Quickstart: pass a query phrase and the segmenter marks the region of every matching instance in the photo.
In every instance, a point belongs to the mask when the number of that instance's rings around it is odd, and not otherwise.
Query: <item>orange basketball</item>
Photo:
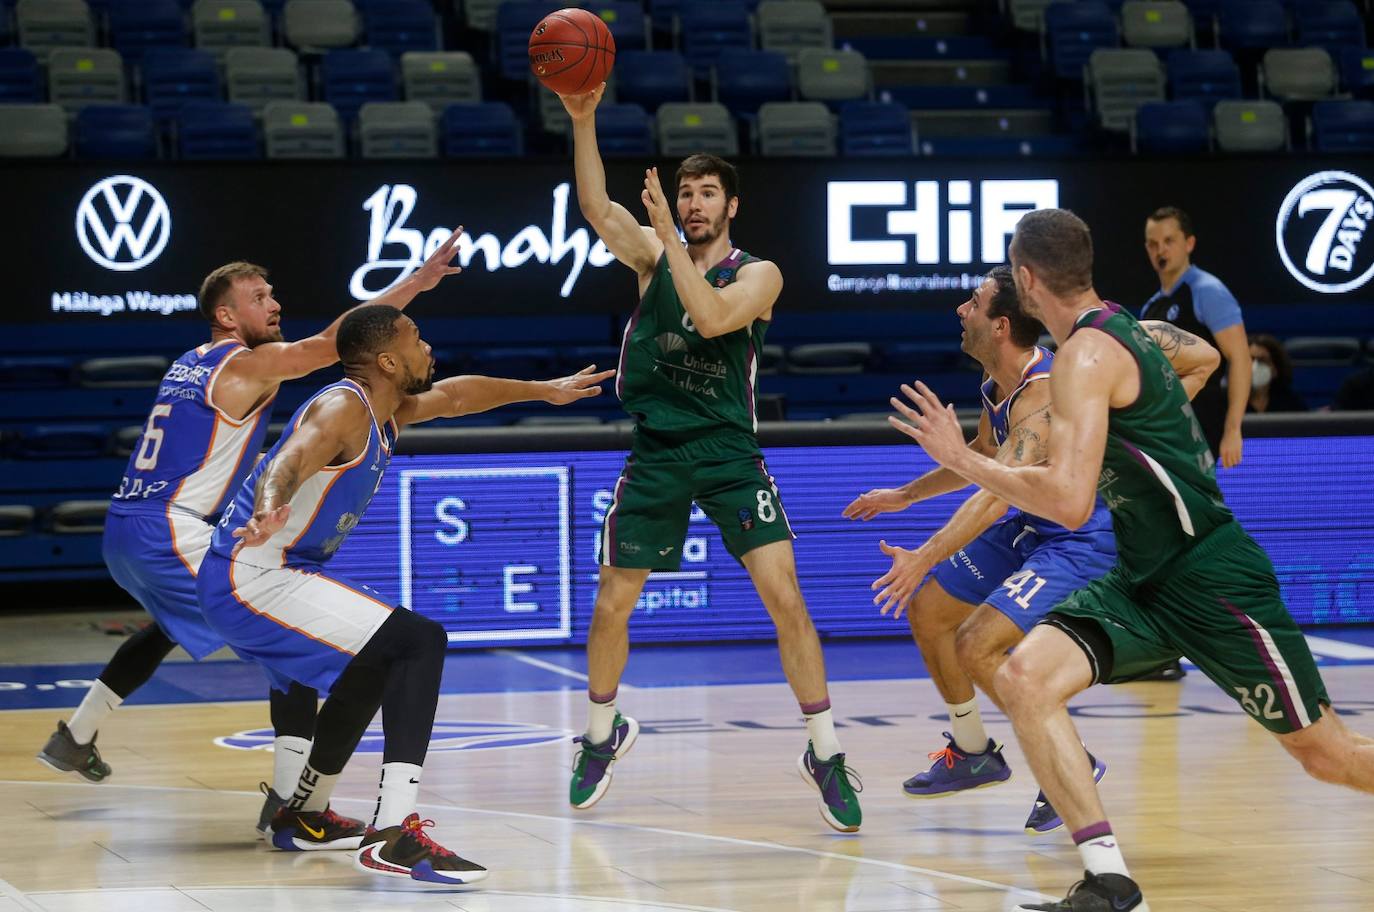
[[[615,44],[609,29],[599,16],[585,9],[567,8],[547,15],[535,28],[530,37],[528,49],[531,72],[548,88],[559,94],[570,95],[590,92],[603,82],[613,67],[615,55]]]

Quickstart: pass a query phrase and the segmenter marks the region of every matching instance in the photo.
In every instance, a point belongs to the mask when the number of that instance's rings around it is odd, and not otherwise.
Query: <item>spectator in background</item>
[[[1141,318],[1170,322],[1210,343],[1221,352],[1223,364],[1193,401],[1193,407],[1214,456],[1225,469],[1240,464],[1242,456],[1241,424],[1251,395],[1251,355],[1238,301],[1218,278],[1190,263],[1196,240],[1189,215],[1176,207],[1161,207],[1148,217],[1145,230],[1147,255],[1160,280],[1160,291],[1150,298],[1141,310]]]
[[[1252,361],[1251,388],[1247,411],[1257,413],[1308,411],[1308,407],[1302,396],[1293,389],[1293,368],[1292,363],[1281,341],[1268,334],[1251,335],[1249,347]]]
[[[1333,409],[1339,411],[1361,411],[1374,410],[1374,368],[1365,367],[1351,374],[1343,382],[1333,404]]]

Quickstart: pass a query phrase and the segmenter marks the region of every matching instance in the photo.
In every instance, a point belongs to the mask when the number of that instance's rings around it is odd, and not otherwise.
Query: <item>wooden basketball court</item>
[[[256,783],[271,776],[268,745],[266,702],[205,702],[123,707],[106,725],[98,742],[115,775],[100,786],[57,776],[32,759],[65,709],[17,709],[0,713],[0,808],[0,912],[123,910],[139,912],[456,909],[472,912],[629,912],[667,910],[910,912],[914,910],[1005,911],[1034,893],[1056,900],[1079,874],[1077,854],[1065,832],[1032,839],[1021,828],[1036,790],[1005,720],[987,713],[993,736],[1005,740],[1015,776],[1000,787],[933,801],[909,800],[899,787],[942,742],[943,706],[928,679],[840,680],[831,688],[842,740],[863,781],[864,827],[855,837],[830,832],[794,765],[806,737],[789,692],[782,683],[625,687],[618,702],[645,727],[604,802],[588,812],[573,812],[565,802],[573,736],[584,723],[579,673],[561,654],[502,652],[449,659],[450,678],[466,664],[525,670],[551,665],[556,689],[507,691],[484,670],[488,692],[443,695],[420,798],[441,842],[493,870],[480,889],[433,890],[357,873],[345,855],[268,852],[252,830],[261,802]],[[1365,912],[1374,907],[1374,801],[1308,780],[1276,744],[1199,674],[1179,684],[1154,683],[1095,689],[1079,699],[1077,722],[1087,742],[1110,765],[1102,789],[1111,819],[1153,910],[1200,912]],[[1356,729],[1374,734],[1374,682],[1374,665],[1348,664],[1324,668],[1329,688]],[[380,754],[356,755],[335,794],[339,809],[359,817],[371,812]],[[754,661],[758,648],[720,647],[717,662]],[[897,643],[864,644],[890,653]]]

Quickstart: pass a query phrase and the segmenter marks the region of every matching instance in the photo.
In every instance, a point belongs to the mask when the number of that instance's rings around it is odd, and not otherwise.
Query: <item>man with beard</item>
[[[821,648],[797,581],[790,525],[757,441],[756,384],[758,354],[783,282],[778,266],[733,247],[728,228],[740,205],[735,167],[713,155],[691,155],[676,172],[673,197],[687,243],[681,241],[655,168],[647,172],[641,199],[651,222],[647,228],[608,196],[595,133],[595,112],[605,85],[589,94],[562,97],[573,123],[576,180],[581,211],[614,256],[637,274],[640,301],[624,332],[616,391],[635,422],[634,442],[608,508],[601,535],[599,588],[588,638],[588,722],[570,784],[570,802],[574,808],[591,808],[609,788],[612,765],[630,749],[639,733],[637,721],[616,711],[615,697],[628,657],[628,623],[650,572],[678,570],[694,500],[720,530],[727,550],[746,568],[777,630],[782,666],[806,720],[810,742],[797,761],[802,777],[819,791],[822,818],[843,833],[859,830],[861,811],[833,722]]]
[[[104,718],[149,679],[174,646],[181,645],[195,660],[201,660],[225,644],[206,624],[196,599],[195,580],[216,521],[260,454],[274,398],[282,382],[307,375],[338,361],[335,338],[343,316],[316,335],[291,343],[283,342],[279,304],[262,266],[234,261],[211,271],[201,286],[198,306],[210,325],[211,341],[183,354],[167,372],[108,513],[102,550],[112,578],[146,609],[154,620],[120,646],[68,723],[60,722],[37,759],[45,765],[99,783],[112,773],[94,744]],[[285,683],[269,695],[274,732],[274,786],[269,787],[257,828],[261,833],[298,778],[314,728],[317,697],[313,690]],[[461,269],[450,265],[463,230],[460,226],[419,269],[378,300],[399,308]]]
[[[486,877],[486,870],[444,849],[423,832],[432,823],[414,814],[420,776],[432,729],[448,635],[438,623],[380,600],[380,595],[326,567],[363,515],[380,484],[401,426],[473,413],[515,402],[543,400],[559,406],[601,393],[597,384],[616,373],[588,368],[570,377],[541,383],[462,375],[433,383],[434,360],[415,323],[390,305],[367,305],[347,314],[338,332],[338,352],[346,377],[323,388],[299,408],[277,443],[241,485],[216,528],[196,584],[206,621],[242,658],[259,663],[277,688],[295,681],[329,695],[320,711],[311,752],[289,802],[271,819],[272,843],[283,850],[304,850],[347,840],[360,847],[355,864],[366,872],[438,884],[471,883]],[[331,812],[328,799],[343,768],[379,708],[384,708],[384,752],[380,793],[371,828]]]

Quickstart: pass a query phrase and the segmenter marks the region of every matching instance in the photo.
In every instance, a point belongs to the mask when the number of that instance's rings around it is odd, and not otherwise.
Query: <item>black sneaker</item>
[[[367,827],[362,821],[340,815],[328,808],[320,812],[308,812],[283,806],[274,815],[270,824],[271,841],[273,846],[284,851],[309,851],[354,850],[361,844]]]
[[[1051,903],[1023,903],[1015,907],[1015,912],[1150,912],[1139,887],[1131,878],[1116,874],[1095,875],[1085,871],[1084,879],[1073,886],[1063,900]]]
[[[265,798],[256,828],[260,838],[267,839],[270,833],[270,824],[276,814],[287,804],[287,800],[274,791],[266,782],[260,782],[259,787]]]
[[[86,744],[78,744],[64,721],[58,721],[56,730],[36,757],[39,762],[58,772],[74,772],[92,782],[100,782],[112,775],[111,767],[103,761],[95,745],[97,734]]]
[[[369,827],[355,859],[355,866],[363,872],[442,885],[470,884],[485,879],[489,872],[480,865],[462,858],[437,843],[423,831],[434,824],[433,820],[422,820],[414,812],[399,825],[378,830]]]

